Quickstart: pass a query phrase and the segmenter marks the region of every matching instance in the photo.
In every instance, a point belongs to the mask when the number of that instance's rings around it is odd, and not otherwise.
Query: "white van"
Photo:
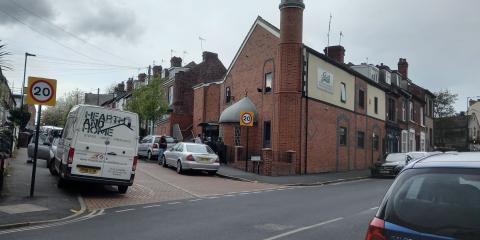
[[[99,183],[107,185],[117,185],[119,193],[125,193],[133,183],[137,161],[138,127],[138,115],[134,113],[112,109],[89,105],[78,105],[73,107],[70,111],[61,137],[58,141],[53,172],[58,174],[58,186],[63,188],[68,181],[78,181]]]

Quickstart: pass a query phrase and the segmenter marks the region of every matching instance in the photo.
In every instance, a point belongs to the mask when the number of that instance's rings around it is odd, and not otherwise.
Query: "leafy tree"
[[[454,106],[453,106],[458,99],[458,94],[455,94],[451,92],[447,89],[443,90],[441,90],[435,93],[436,98],[434,102],[434,115],[436,118],[440,118],[453,116],[455,115],[455,111]]]
[[[59,98],[57,98],[57,102],[55,106],[45,108],[42,112],[41,124],[45,125],[50,125],[59,127],[63,127],[66,121],[66,119],[71,108],[77,104],[82,103],[84,95],[83,91],[78,89],[73,90],[67,93],[63,96]]]
[[[140,121],[147,123],[149,121],[154,121],[167,112],[168,106],[166,99],[165,91],[163,86],[164,80],[160,78],[155,78],[146,85],[134,90],[132,97],[127,103],[126,110],[137,113],[139,115]]]
[[[28,110],[28,106],[26,105],[24,105],[23,109],[17,108],[9,110],[10,115],[8,118],[9,121],[20,127],[20,129],[24,129],[28,123],[30,119],[31,115],[29,111]]]

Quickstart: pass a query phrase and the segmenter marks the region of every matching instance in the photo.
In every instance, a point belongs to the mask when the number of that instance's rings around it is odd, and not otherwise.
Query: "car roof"
[[[480,152],[460,152],[456,153],[441,153],[433,154],[424,158],[419,159],[406,166],[406,168],[435,168],[439,167],[439,168],[443,167],[448,168],[480,168]]]

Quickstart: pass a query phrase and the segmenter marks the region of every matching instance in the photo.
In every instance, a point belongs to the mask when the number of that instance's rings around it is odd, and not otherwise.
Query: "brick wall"
[[[274,105],[272,92],[268,93],[258,92],[258,89],[262,90],[264,87],[264,77],[266,73],[272,72],[273,76],[273,82],[277,81],[275,65],[277,57],[277,48],[279,39],[271,33],[261,27],[257,26],[253,31],[250,38],[239,55],[229,74],[222,85],[219,85],[220,99],[220,113],[226,108],[235,102],[243,98],[246,93],[255,105],[258,113],[256,120],[255,126],[249,129],[249,152],[253,155],[260,155],[263,147],[263,133],[264,121],[271,121],[272,119]],[[230,124],[223,124],[224,139],[224,143],[230,147],[234,146],[234,126]],[[230,103],[225,103],[225,91],[226,87],[230,87],[232,99]],[[246,129],[242,129],[241,134],[241,145],[246,147]],[[244,163],[237,164],[244,167]]]

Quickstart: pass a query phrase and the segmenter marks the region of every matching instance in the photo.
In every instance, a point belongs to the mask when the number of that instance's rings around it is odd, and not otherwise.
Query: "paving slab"
[[[37,165],[35,190],[33,199],[29,197],[30,189],[32,167],[32,163],[27,163],[27,153],[26,148],[21,148],[16,151],[14,158],[7,159],[8,164],[7,173],[5,176],[4,188],[0,194],[0,226],[23,223],[28,223],[58,219],[70,216],[81,209],[77,193],[67,190],[58,189],[56,185],[56,178],[50,174],[46,166],[46,160],[39,160]]]

